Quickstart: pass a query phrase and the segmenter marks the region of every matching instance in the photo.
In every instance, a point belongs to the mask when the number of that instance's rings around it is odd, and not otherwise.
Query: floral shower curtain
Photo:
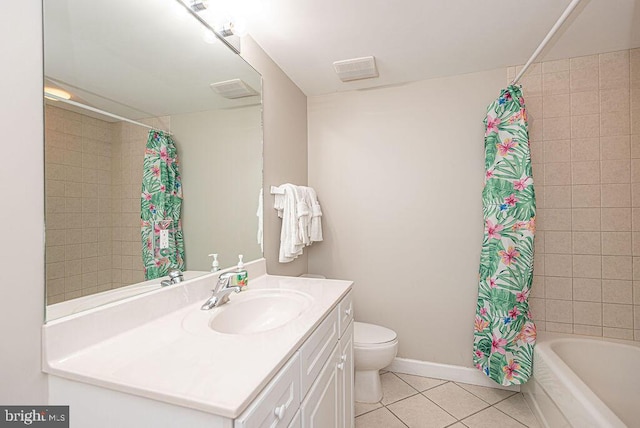
[[[485,184],[482,196],[485,223],[479,273],[479,293],[474,328],[474,364],[489,377],[501,385],[520,384],[526,382],[531,374],[536,331],[528,306],[528,297],[532,286],[535,222],[535,197],[531,167],[526,110],[520,87],[512,85],[502,91],[499,98],[488,107],[485,138]]]
[[[141,203],[141,221],[142,255],[146,280],[167,276],[169,269],[184,270],[184,244],[180,218],[181,214],[182,190],[177,153],[174,142],[169,134],[155,130],[149,132],[144,158]]]

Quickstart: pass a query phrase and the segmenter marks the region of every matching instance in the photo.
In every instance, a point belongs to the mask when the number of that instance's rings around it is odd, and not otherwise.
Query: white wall
[[[264,255],[267,261],[267,271],[271,274],[295,276],[307,272],[307,252],[290,263],[282,264],[278,262],[281,222],[273,208],[274,197],[269,193],[270,186],[283,184],[288,182],[299,185],[307,185],[307,97],[266,54],[254,40],[247,36],[242,39],[242,56],[263,76],[263,89],[264,187],[265,191],[264,206]]]
[[[243,253],[245,262],[263,257],[257,239],[258,219],[256,215],[260,189],[262,185],[262,158],[261,109],[260,105],[240,108],[209,111],[171,116],[171,127],[178,149],[183,187],[182,222],[185,243],[186,265],[188,270],[209,270],[211,265],[210,253],[218,253],[221,268],[235,266],[238,260],[237,255]]]
[[[3,65],[0,69],[0,82],[4,100],[0,105],[4,161],[0,173],[0,188],[3,200],[0,221],[3,226],[3,243],[0,247],[0,259],[2,263],[2,294],[0,300],[0,392],[0,404],[46,404],[46,377],[41,373],[40,352],[41,327],[44,315],[44,215],[42,59],[41,1],[19,2],[0,2],[0,53]]]
[[[364,91],[353,91],[308,98],[309,154],[309,185],[316,188],[323,211],[324,242],[311,247],[309,253],[309,272],[325,274],[329,277],[355,280],[355,319],[387,326],[399,333],[399,357],[458,365],[471,366],[473,322],[477,293],[477,276],[483,226],[481,199],[483,176],[483,121],[488,104],[497,98],[506,78],[504,69],[417,82],[401,86]]]
[[[324,212],[325,242],[311,246],[310,271],[355,280],[357,319],[381,323],[397,330],[401,339],[400,356],[469,366],[471,349],[471,322],[475,305],[477,263],[481,236],[480,190],[482,179],[482,120],[485,106],[494,99],[505,77],[502,70],[463,76],[420,82],[394,88],[331,95],[309,99],[309,184],[318,189]],[[11,209],[3,209],[0,219],[5,226],[5,240],[0,256],[4,263],[0,331],[3,342],[0,369],[0,403],[44,403],[46,399],[46,378],[40,371],[40,329],[43,319],[44,295],[42,85],[41,3],[36,1],[0,3],[0,33],[2,61],[12,67],[1,67],[0,75],[6,102],[0,107],[5,151],[10,160],[3,165],[0,180],[4,201],[11,201]],[[307,98],[250,39],[243,46],[243,55],[264,77],[264,167],[265,187],[286,182],[307,183]],[[265,250],[270,272],[295,275],[307,271],[307,254],[287,265],[277,263],[280,221],[270,207],[273,200],[265,197]]]
[[[0,51],[3,63],[12,65],[0,68],[0,80],[6,100],[0,107],[3,135],[3,148],[7,160],[0,170],[0,188],[9,207],[3,206],[0,220],[5,226],[5,242],[0,248],[0,258],[3,262],[3,290],[0,302],[0,336],[2,340],[0,352],[0,404],[38,404],[47,402],[47,378],[41,371],[41,327],[44,320],[44,210],[42,60],[42,6],[40,1],[0,2]],[[306,116],[306,97],[266,55],[256,44],[249,41],[244,55],[263,76],[265,110],[264,119],[265,182],[267,186],[287,181],[305,184],[307,179]],[[265,254],[270,260],[272,272],[297,274],[306,272],[307,262],[306,255],[284,267],[278,265],[279,220],[273,210],[266,209],[265,230]]]

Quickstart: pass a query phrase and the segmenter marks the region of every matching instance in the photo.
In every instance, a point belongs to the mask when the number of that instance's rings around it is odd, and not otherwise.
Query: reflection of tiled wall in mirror
[[[47,105],[45,127],[46,231],[46,278],[47,300],[49,304],[119,287],[144,280],[141,258],[139,199],[142,176],[142,164],[148,129],[133,125],[118,123],[111,123],[49,105]]]
[[[635,49],[534,64],[521,81],[529,115],[532,161],[538,207],[534,283],[530,300],[532,314],[540,330],[640,340],[640,49]],[[516,68],[509,67],[508,81],[515,77]]]

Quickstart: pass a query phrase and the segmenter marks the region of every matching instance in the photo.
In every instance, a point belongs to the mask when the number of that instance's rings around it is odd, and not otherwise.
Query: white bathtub
[[[46,320],[48,321],[106,304],[144,293],[162,288],[160,284],[161,280],[170,279],[167,277],[163,277],[157,279],[151,280],[93,294],[46,306]],[[183,271],[183,280],[186,281],[210,273],[205,271]]]
[[[571,336],[545,335],[537,344],[535,349],[533,377],[522,390],[527,400],[543,424],[550,428],[574,427],[578,428],[599,427],[597,428],[640,427],[640,344],[634,342],[605,340],[580,336]]]

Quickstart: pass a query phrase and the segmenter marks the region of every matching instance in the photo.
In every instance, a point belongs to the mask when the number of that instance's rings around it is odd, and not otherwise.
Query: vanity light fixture
[[[334,62],[333,64],[335,71],[340,79],[344,82],[370,78],[374,78],[379,76],[374,56],[367,56],[369,57],[364,57],[338,61]]]
[[[205,0],[192,0],[190,3],[190,8],[195,12],[200,12],[206,9],[207,9],[207,1]]]
[[[247,34],[245,22],[241,19],[236,19],[232,20],[230,19],[226,19],[216,24],[215,29],[217,33],[224,37],[235,36],[242,37]]]
[[[229,37],[234,35],[234,27],[233,22],[224,20],[224,22],[217,25],[216,24],[215,30],[217,33],[223,37]]]
[[[231,79],[233,80],[224,81],[210,84],[210,88],[215,92],[221,96],[228,99],[234,99],[258,95],[258,92],[256,91],[241,79]]]
[[[49,100],[56,101],[60,98],[67,100],[71,99],[71,94],[61,89],[57,88],[50,87],[46,86],[48,87],[44,87],[44,97]],[[48,96],[49,94],[53,96]],[[56,97],[58,98],[53,98]]]

